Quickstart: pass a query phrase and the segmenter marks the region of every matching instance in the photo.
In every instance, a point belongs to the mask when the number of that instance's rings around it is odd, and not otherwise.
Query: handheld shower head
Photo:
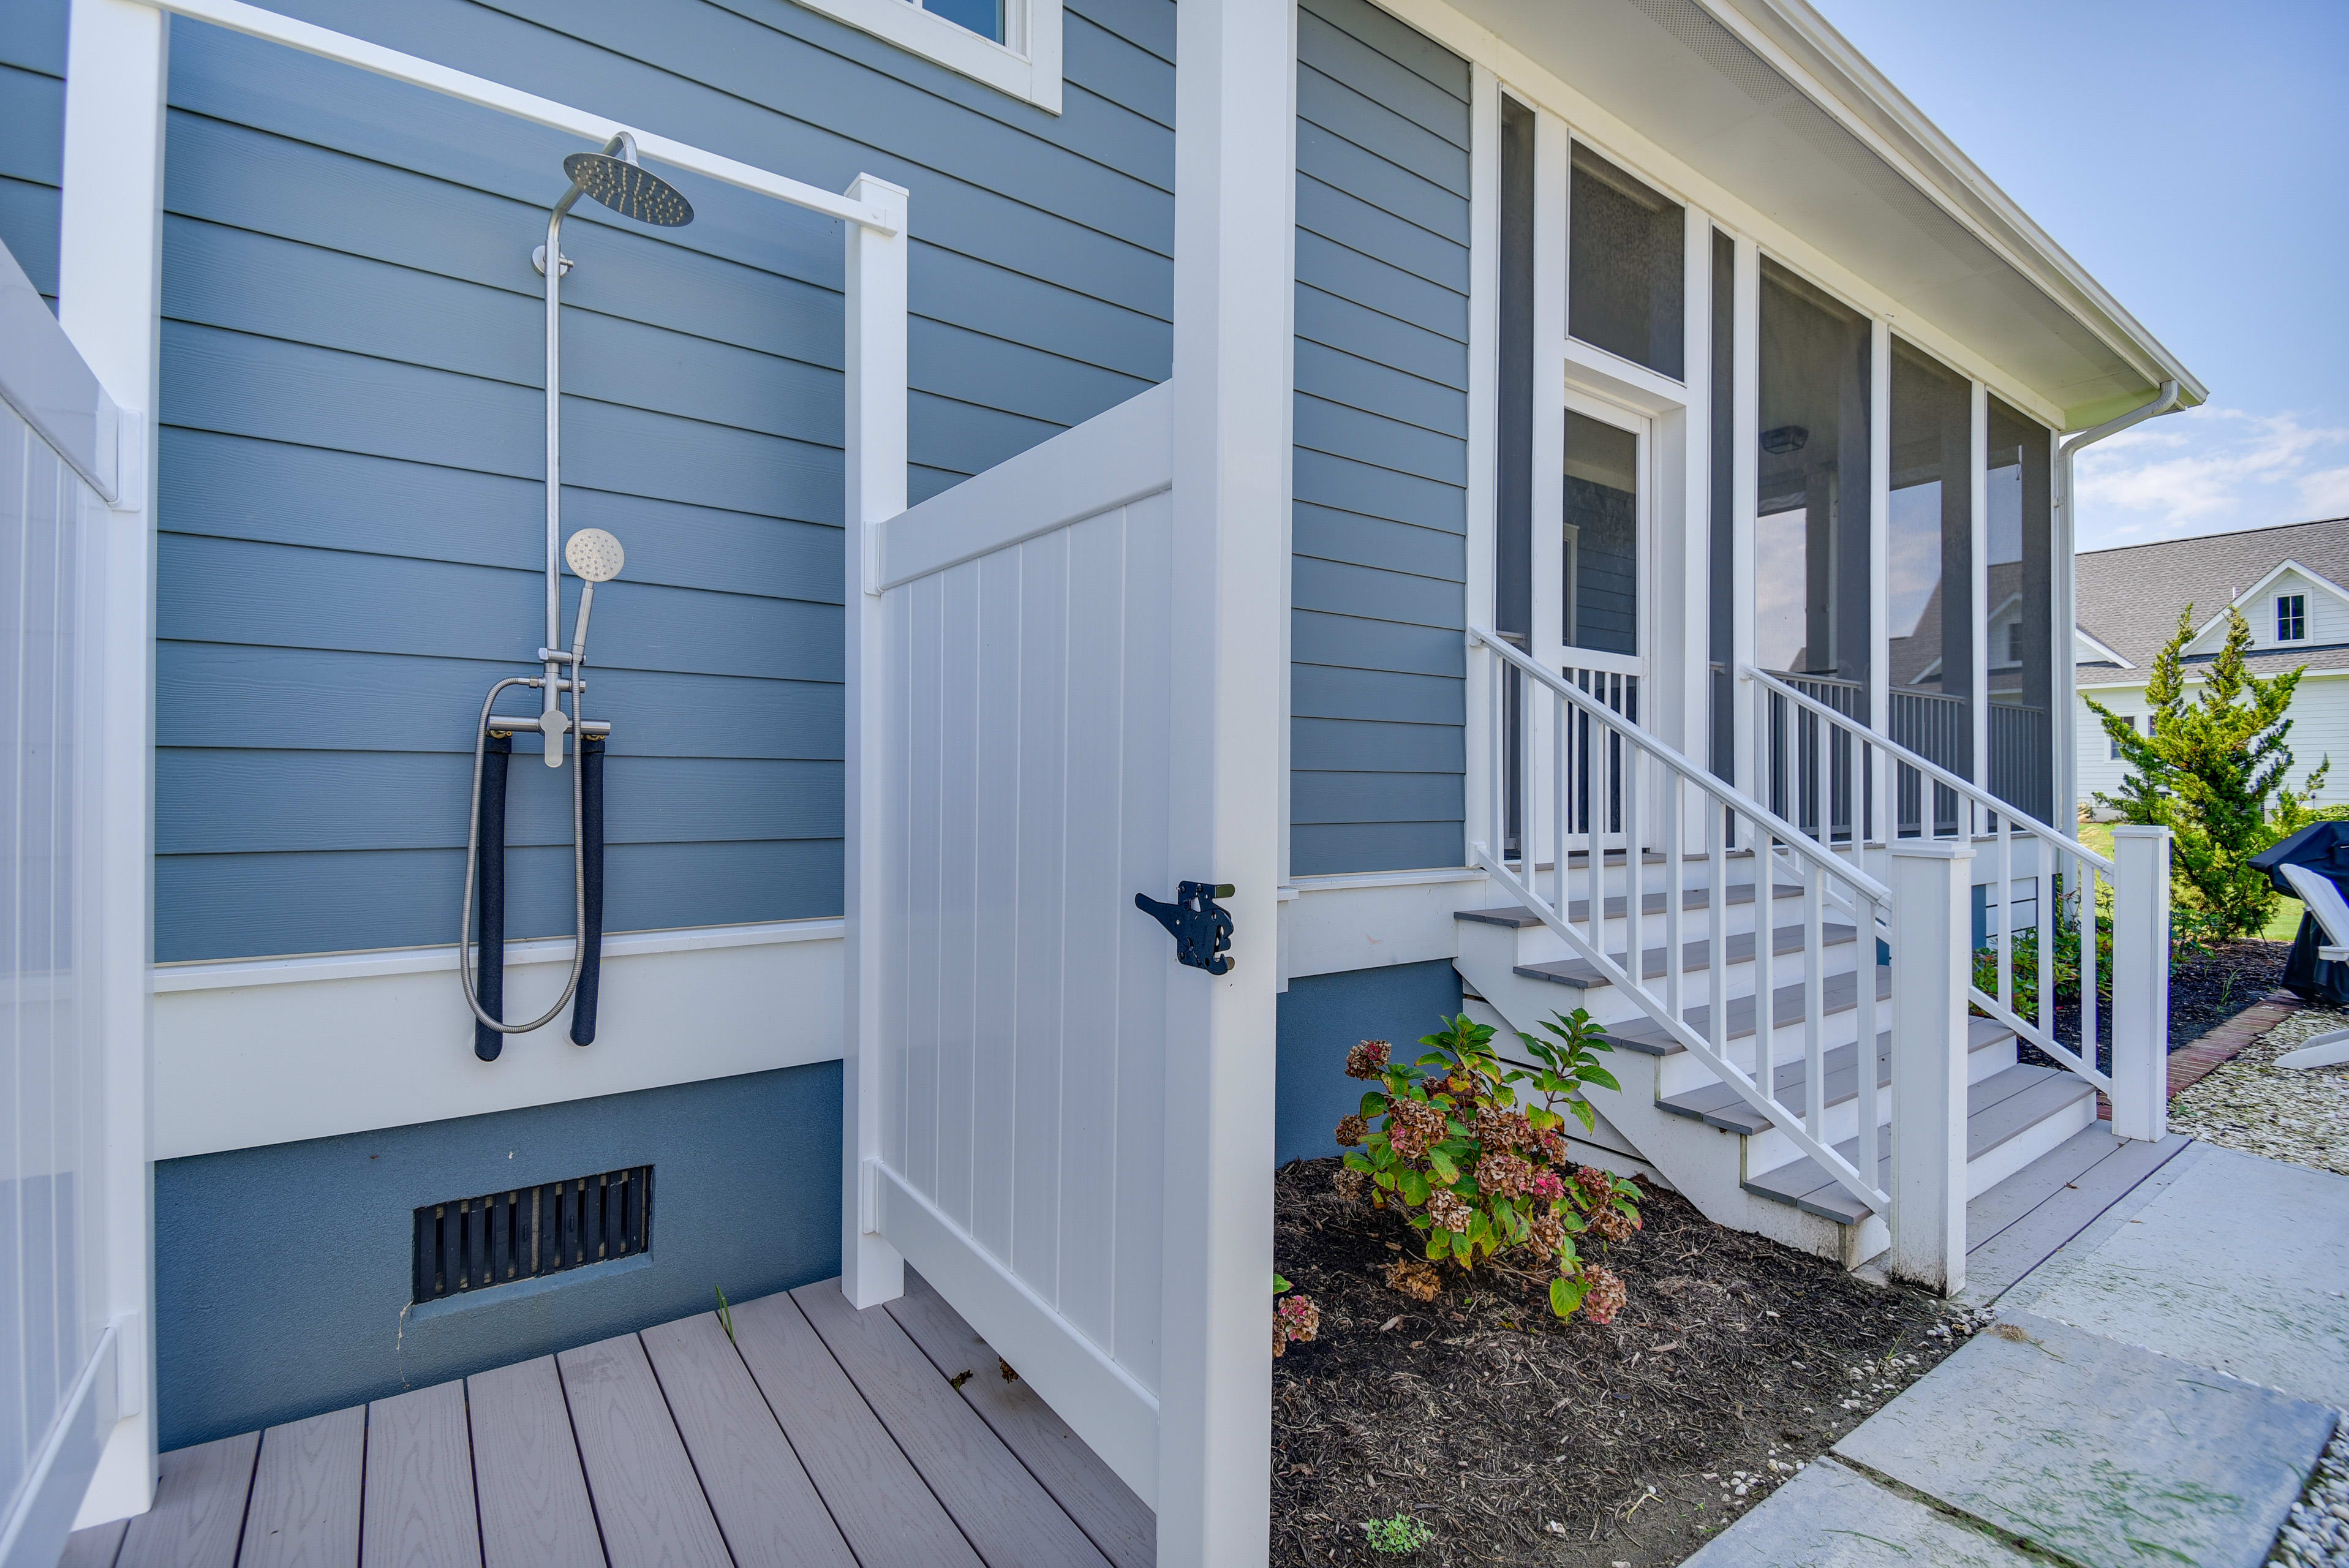
[[[589,528],[574,534],[566,543],[564,553],[565,561],[574,574],[590,583],[607,582],[619,576],[625,565],[625,552],[619,541],[605,530]]]
[[[628,160],[602,153],[578,152],[564,159],[563,170],[582,192],[623,216],[655,226],[671,227],[690,224],[695,215],[689,201],[671,185]]]

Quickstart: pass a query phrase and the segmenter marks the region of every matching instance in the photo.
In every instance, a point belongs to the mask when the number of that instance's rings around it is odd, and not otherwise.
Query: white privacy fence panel
[[[876,563],[885,591],[864,612],[881,644],[878,829],[865,842],[881,858],[881,906],[866,917],[878,975],[879,1149],[866,1160],[873,1228],[931,1279],[1141,1496],[1155,1492],[1170,940],[1133,895],[1171,896],[1172,510],[1164,389],[1137,398],[884,525]]]
[[[103,1249],[98,1201],[101,1081],[97,1034],[84,1004],[77,869],[81,519],[106,503],[15,408],[0,404],[0,1563],[61,1540],[97,1456],[98,1418],[89,1386],[104,1336]]]

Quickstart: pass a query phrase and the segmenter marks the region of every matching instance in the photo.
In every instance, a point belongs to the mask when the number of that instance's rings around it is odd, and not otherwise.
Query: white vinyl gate
[[[118,1416],[138,1406],[138,1387],[120,1387],[108,1283],[107,1066],[90,953],[97,903],[90,895],[95,688],[86,633],[118,470],[119,416],[12,256],[0,248],[0,1565],[56,1563]]]
[[[881,526],[875,564],[882,590],[867,624],[880,641],[877,821],[867,828],[880,893],[864,925],[878,971],[879,1146],[864,1165],[864,1224],[913,1261],[1145,1500],[1155,1491],[1164,1186],[1163,1113],[1173,942],[1133,902],[1137,890],[1170,900],[1171,597],[1168,387],[1160,387]]]

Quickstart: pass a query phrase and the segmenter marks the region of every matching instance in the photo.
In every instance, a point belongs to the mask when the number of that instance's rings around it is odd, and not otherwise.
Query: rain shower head
[[[601,529],[588,528],[573,534],[565,545],[564,558],[574,574],[590,583],[601,583],[617,577],[625,566],[625,552],[619,541],[612,534]]]
[[[694,211],[685,197],[671,185],[631,160],[602,153],[576,152],[564,158],[563,170],[582,192],[623,216],[655,226],[683,226],[693,222]]]

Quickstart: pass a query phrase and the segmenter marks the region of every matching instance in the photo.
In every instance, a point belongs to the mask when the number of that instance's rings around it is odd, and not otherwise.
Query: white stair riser
[[[1967,1194],[1970,1201],[2017,1172],[2096,1121],[2096,1099],[2090,1094],[1968,1162]]]

